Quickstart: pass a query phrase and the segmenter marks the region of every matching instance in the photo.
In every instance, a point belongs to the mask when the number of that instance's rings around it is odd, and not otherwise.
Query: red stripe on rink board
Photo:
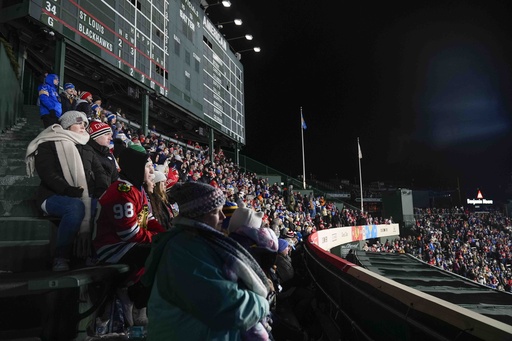
[[[357,265],[347,261],[329,252],[324,250],[318,246],[314,241],[318,241],[316,232],[308,236],[309,245],[314,253],[320,258],[327,261],[335,266],[344,272],[348,273],[352,267],[358,267]]]

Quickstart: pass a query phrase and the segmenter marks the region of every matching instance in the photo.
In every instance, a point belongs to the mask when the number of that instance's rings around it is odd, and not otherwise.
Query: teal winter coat
[[[173,222],[175,226],[168,232],[159,235],[153,241],[153,251],[146,265],[146,277],[153,281],[151,294],[148,305],[148,340],[240,340],[243,332],[253,327],[270,312],[267,299],[244,287],[241,283],[233,281],[226,276],[225,264],[215,248],[190,227],[199,224],[216,233],[221,233],[204,224],[182,217],[176,217]]]

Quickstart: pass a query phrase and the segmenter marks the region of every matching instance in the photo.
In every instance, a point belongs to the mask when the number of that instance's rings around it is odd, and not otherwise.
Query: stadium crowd
[[[415,234],[392,241],[365,246],[365,250],[380,252],[392,252],[409,253],[432,265],[457,274],[492,288],[512,293],[512,240],[511,219],[499,211],[479,212],[473,212],[463,208],[456,207],[451,209],[425,209],[415,208],[416,223],[414,228]]]
[[[306,277],[292,261],[301,248],[301,242],[314,231],[336,227],[375,224],[387,224],[392,222],[355,209],[340,208],[323,197],[305,193],[244,170],[225,156],[221,149],[211,151],[197,143],[179,144],[161,139],[155,127],[146,135],[117,120],[121,110],[114,112],[102,108],[102,99],[86,91],[77,92],[73,84],[66,83],[58,95],[58,75],[48,74],[39,89],[40,113],[45,130],[27,150],[27,160],[35,159],[35,168],[41,177],[44,196],[40,197],[42,210],[47,214],[60,216],[65,223],[70,212],[63,209],[64,202],[89,202],[72,216],[74,224],[58,227],[67,234],[58,238],[59,251],[53,267],[54,272],[69,270],[69,257],[87,258],[88,263],[129,263],[131,271],[125,287],[116,294],[122,302],[126,325],[147,325],[146,307],[153,308],[163,317],[169,307],[155,306],[151,297],[164,294],[143,286],[141,278],[146,258],[151,265],[150,247],[154,238],[167,231],[177,230],[194,231],[205,239],[189,246],[202,251],[207,244],[224,257],[234,257],[247,265],[248,251],[262,269],[255,265],[242,271],[237,268],[230,270],[230,276],[239,276],[249,289],[244,293],[254,298],[251,327],[242,323],[241,328],[252,327],[245,338],[264,339],[271,319],[266,317],[270,310],[274,310],[274,333],[296,334],[293,339],[303,338],[302,327],[312,320],[306,315],[281,320],[276,317],[308,309],[283,310],[275,307],[306,303],[310,294]],[[416,235],[364,246],[365,251],[410,253],[426,262],[496,289],[512,292],[512,244],[510,219],[498,212],[476,213],[456,208],[451,210],[416,209]],[[85,154],[91,162],[76,168],[87,176],[102,167],[106,176],[74,180],[58,161],[48,162],[48,155],[61,159],[64,152],[59,152],[59,143],[70,142],[77,146],[82,158]],[[165,281],[171,296],[173,288],[180,285],[169,279],[159,279],[156,264],[149,283]],[[72,235],[78,235],[82,243],[79,254],[71,255],[73,246]],[[84,223],[84,218],[99,217],[89,229]],[[186,278],[196,275],[168,268]],[[164,252],[189,252],[175,244],[173,250]],[[35,151],[46,147],[45,159]],[[95,211],[98,201],[102,210],[97,216]],[[52,132],[59,132],[59,139],[52,138]],[[93,228],[97,228],[96,239],[92,240]],[[158,327],[165,334],[165,322]],[[75,132],[83,137],[73,139]],[[232,334],[232,325],[225,328]],[[175,303],[178,299],[173,297],[168,300]],[[215,267],[220,265],[212,263],[207,266]],[[106,213],[107,207],[114,213]]]
[[[161,139],[154,126],[147,136],[117,121],[120,110],[114,113],[101,107],[101,99],[87,91],[77,91],[72,83],[65,83],[62,94],[58,94],[58,75],[48,74],[39,89],[40,114],[45,130],[31,142],[27,152],[27,162],[32,174],[36,171],[42,182],[36,195],[43,214],[60,217],[57,238],[58,247],[53,264],[53,271],[66,271],[77,266],[106,263],[123,263],[129,265],[130,271],[112,298],[122,306],[122,324],[126,327],[148,324],[147,309],[153,309],[153,333],[179,333],[184,324],[180,322],[168,331],[168,323],[159,324],[157,316],[170,316],[165,311],[173,311],[180,305],[179,298],[163,299],[173,303],[164,307],[157,305],[163,300],[150,298],[163,293],[151,289],[153,280],[159,285],[168,279],[159,279],[157,264],[148,285],[143,285],[144,264],[152,258],[151,247],[160,236],[188,235],[191,231],[205,236],[202,246],[190,244],[202,252],[211,248],[214,253],[231,261],[235,256],[243,265],[251,264],[253,257],[257,262],[251,268],[235,266],[219,278],[219,274],[204,273],[201,279],[213,277],[205,282],[205,294],[217,289],[219,296],[233,299],[244,292],[244,305],[232,311],[232,306],[214,305],[209,308],[212,313],[210,317],[197,313],[208,308],[203,305],[191,316],[182,316],[193,324],[199,338],[211,333],[244,334],[243,339],[268,339],[271,323],[274,336],[293,335],[294,340],[306,338],[301,322],[312,322],[302,314],[295,316],[293,305],[307,305],[311,297],[304,274],[292,263],[291,252],[296,252],[303,238],[315,230],[356,223],[362,219],[374,219],[369,216],[359,216],[356,211],[338,208],[320,196],[305,195],[242,170],[220,150],[214,152],[195,143],[179,144]],[[169,294],[184,284],[182,295],[187,289],[185,277],[195,278],[194,285],[200,284],[194,273],[185,276],[186,266],[177,269],[184,281],[169,283]],[[108,320],[113,318],[114,305],[106,305],[103,314],[95,323],[104,331]],[[224,266],[213,261],[209,250],[199,262],[225,271]],[[181,244],[176,244],[171,251],[188,254],[186,237]],[[221,327],[210,327],[211,316],[224,316]],[[234,275],[246,285],[238,286],[237,293],[230,294]],[[185,305],[189,305],[200,296],[194,290]]]

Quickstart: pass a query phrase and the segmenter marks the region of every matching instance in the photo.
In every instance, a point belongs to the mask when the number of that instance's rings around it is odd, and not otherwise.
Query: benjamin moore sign
[[[480,190],[478,190],[477,195],[477,199],[467,199],[467,204],[478,205],[482,204],[485,205],[489,205],[493,204],[493,200],[490,200],[484,199],[482,194]]]

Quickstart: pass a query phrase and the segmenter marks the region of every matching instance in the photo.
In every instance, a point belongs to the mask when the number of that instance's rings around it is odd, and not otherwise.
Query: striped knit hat
[[[108,125],[104,123],[96,121],[92,121],[88,129],[88,134],[89,132],[91,139],[95,139],[105,134],[112,133],[111,127]]]
[[[179,209],[179,215],[190,218],[196,218],[213,210],[224,205],[225,201],[225,197],[222,191],[219,189],[207,184],[199,182],[178,182],[168,191],[168,196],[171,202],[177,202]]]
[[[238,210],[238,205],[234,202],[226,201],[224,205],[222,210],[226,218],[223,220],[222,224],[222,228],[226,230],[228,229],[229,224],[231,217],[235,211],[237,208]]]
[[[92,97],[92,94],[89,92],[83,92],[80,97],[80,99],[85,100],[87,100],[88,97]]]

